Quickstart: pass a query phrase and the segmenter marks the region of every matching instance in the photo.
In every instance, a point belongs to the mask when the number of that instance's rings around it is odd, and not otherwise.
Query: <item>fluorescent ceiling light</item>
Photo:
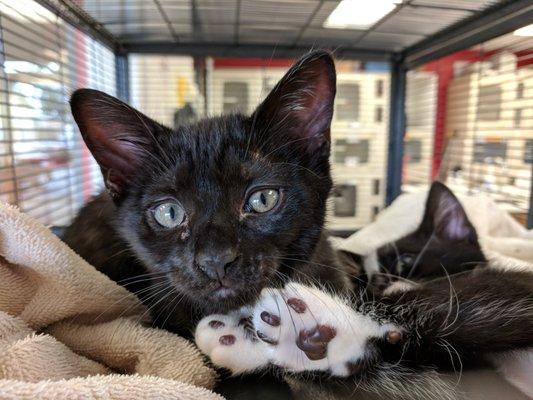
[[[513,34],[517,36],[533,36],[533,24],[531,24],[514,31],[514,33]]]
[[[323,25],[325,28],[348,29],[367,29],[393,10],[397,4],[401,4],[403,0],[372,0],[368,1],[362,0],[342,0],[329,16]]]
[[[23,21],[27,24],[37,24],[42,23],[51,25],[55,23],[57,16],[42,6],[33,2],[5,2],[8,4],[1,4],[1,10],[2,14],[7,14],[12,19],[19,21]]]

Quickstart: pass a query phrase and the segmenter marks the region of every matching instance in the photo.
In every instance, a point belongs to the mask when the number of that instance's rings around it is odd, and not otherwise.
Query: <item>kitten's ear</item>
[[[442,183],[435,181],[432,185],[428,195],[424,217],[420,228],[429,234],[435,233],[439,237],[445,240],[454,241],[468,241],[472,243],[477,242],[477,235],[475,229],[469,220],[464,209],[454,194]]]
[[[89,89],[79,89],[73,93],[70,102],[72,113],[87,146],[98,163],[102,171],[107,189],[114,198],[124,193],[132,179],[141,169],[146,160],[155,154],[156,146],[156,136],[167,128],[165,128],[121,101],[100,91]]]
[[[290,148],[298,147],[310,155],[322,154],[329,156],[330,130],[336,86],[336,76],[334,63],[329,53],[322,51],[315,51],[304,56],[293,66],[289,70],[260,105],[252,116],[252,120],[257,120],[261,126],[267,127],[269,134],[275,135]]]

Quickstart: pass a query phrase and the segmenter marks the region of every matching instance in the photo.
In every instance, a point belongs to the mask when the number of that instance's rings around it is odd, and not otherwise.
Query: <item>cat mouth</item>
[[[225,280],[227,279],[221,279],[223,280],[214,281],[209,285],[210,287],[208,288],[210,296],[221,299],[222,298],[228,298],[237,296],[239,292],[239,287],[235,283]]]
[[[237,291],[236,289],[231,287],[225,286],[221,283],[220,286],[212,291],[212,294],[214,297],[221,298],[235,297],[237,295]]]
[[[215,313],[226,312],[244,306],[244,305],[254,303],[256,299],[256,294],[261,291],[254,290],[246,285],[239,282],[234,282],[231,286],[217,281],[213,281],[204,285],[203,290],[202,289],[195,301],[200,301],[201,304],[209,307],[211,313]]]

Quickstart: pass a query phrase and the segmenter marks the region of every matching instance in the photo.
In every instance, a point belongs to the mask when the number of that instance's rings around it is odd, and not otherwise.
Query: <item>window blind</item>
[[[532,172],[533,114],[533,38],[508,34],[474,47],[437,60],[409,73],[407,83],[407,124],[405,136],[403,190],[410,191],[427,186],[432,178],[446,182],[455,192],[469,194],[483,193],[491,197],[520,221],[524,223],[529,205]]]
[[[115,69],[113,52],[64,21],[32,0],[0,1],[0,200],[17,205],[23,210],[48,225],[67,225],[79,208],[102,188],[99,169],[84,145],[70,114],[68,99],[73,90],[80,87],[92,87],[113,94],[115,90]]]

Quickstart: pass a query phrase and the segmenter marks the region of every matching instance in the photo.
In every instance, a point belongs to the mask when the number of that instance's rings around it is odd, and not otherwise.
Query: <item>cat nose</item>
[[[207,252],[204,251],[199,253],[196,257],[196,262],[199,268],[210,278],[214,280],[221,280],[225,275],[230,264],[235,261],[237,257],[237,253],[235,249],[228,248],[224,250],[211,250]]]

